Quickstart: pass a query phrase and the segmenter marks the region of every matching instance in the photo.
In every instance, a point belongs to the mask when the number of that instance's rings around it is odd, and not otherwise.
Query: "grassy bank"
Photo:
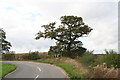
[[[9,73],[15,70],[16,68],[17,67],[13,64],[7,63],[0,63],[0,78],[3,77]]]
[[[58,63],[55,64],[55,65],[60,67],[64,69],[69,75],[71,78],[79,78],[83,77],[83,76],[82,72],[81,72],[76,69],[75,68],[74,66],[68,63],[60,62]]]
[[[39,62],[51,64],[61,67],[63,70],[64,68],[64,70],[68,75],[70,78],[86,78],[87,70],[85,69],[78,63],[74,60],[69,58],[53,58],[51,59],[47,59],[43,60],[45,59],[38,60],[34,60],[35,62]]]

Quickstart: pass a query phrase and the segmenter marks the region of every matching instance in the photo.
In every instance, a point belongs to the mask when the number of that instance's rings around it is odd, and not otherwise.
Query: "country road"
[[[57,68],[57,67],[47,64],[41,63],[32,62],[22,61],[2,61],[6,63],[11,63],[16,65],[17,67],[17,69],[11,73],[5,76],[5,78],[3,80],[6,78],[17,78],[15,79],[20,78],[22,78],[22,80],[24,79],[25,80],[28,78],[32,80],[40,80],[38,79],[42,80],[40,79],[45,78],[47,79],[48,77],[48,80],[50,79],[51,80],[56,80],[54,79],[59,80],[68,80],[66,74],[62,70]],[[5,79],[8,80],[10,79]]]

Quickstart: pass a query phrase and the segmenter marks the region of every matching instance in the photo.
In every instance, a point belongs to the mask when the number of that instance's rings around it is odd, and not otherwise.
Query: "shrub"
[[[22,54],[22,59],[25,60],[29,60],[29,54],[24,54],[23,56]]]
[[[94,56],[93,51],[86,51],[88,52],[84,53],[85,54],[81,56],[83,57],[80,57],[82,63],[86,65],[87,66],[88,66],[94,63],[96,58],[95,59],[95,54]]]
[[[40,55],[39,53],[39,58],[42,59],[46,59],[51,57],[51,56],[45,53],[41,53]]]
[[[39,56],[39,52],[31,52],[27,54],[25,54],[22,56],[24,60],[36,60],[40,58]]]
[[[16,54],[15,59],[18,60],[23,60],[23,57],[21,57],[25,54]]]
[[[112,50],[110,51],[106,51],[105,50],[106,54],[104,54],[96,59],[95,63],[94,64],[94,65],[98,65],[99,64],[100,65],[104,63],[106,63],[107,67],[111,68],[110,67],[120,68],[120,57],[119,59],[120,55],[118,54],[116,54],[118,53]]]
[[[2,54],[2,59],[5,60],[15,60],[15,54]]]

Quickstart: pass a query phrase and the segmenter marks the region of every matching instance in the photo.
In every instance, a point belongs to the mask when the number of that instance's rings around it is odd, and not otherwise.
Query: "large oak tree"
[[[81,41],[78,40],[78,38],[86,36],[91,32],[92,28],[85,24],[83,21],[82,17],[72,16],[63,16],[59,19],[61,20],[61,25],[60,25],[57,27],[55,27],[56,22],[53,22],[46,25],[40,26],[43,27],[45,29],[44,32],[40,31],[38,32],[36,37],[35,39],[37,40],[41,38],[48,38],[56,40],[57,42],[56,41],[56,46],[52,46],[50,47],[50,51],[48,52],[53,52],[57,53],[55,52],[61,53],[59,52],[66,54],[71,57],[79,55],[84,52],[85,52],[86,49],[81,46],[83,45]]]

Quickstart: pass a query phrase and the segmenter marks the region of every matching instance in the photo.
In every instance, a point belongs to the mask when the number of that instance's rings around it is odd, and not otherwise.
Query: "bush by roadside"
[[[10,61],[15,60],[31,60],[44,59],[50,58],[50,56],[46,53],[48,52],[40,52],[42,53],[35,51],[37,52],[32,52],[19,54],[2,54],[1,60],[12,60]]]
[[[120,76],[120,54],[116,54],[118,53],[112,50],[109,51],[105,50],[105,54],[99,54],[101,55],[96,54],[92,54],[89,52],[86,53],[88,54],[85,54],[79,58],[80,62],[85,65],[86,68],[87,66],[89,73],[90,74],[92,74],[90,76],[94,78],[117,78],[118,76],[117,77],[118,73]]]
[[[86,52],[79,58],[81,63],[82,63],[86,66],[93,66],[91,65],[95,62],[96,58],[96,55],[93,54],[93,51],[88,51]]]
[[[113,67],[116,68],[120,68],[120,54],[116,54],[118,53],[112,50],[110,51],[106,51],[105,54],[104,54],[96,59],[95,62],[96,63],[92,63],[96,66],[97,65],[103,65],[101,64],[106,63],[106,66],[109,68]]]
[[[35,60],[40,59],[39,52],[31,52],[27,54],[25,54],[22,56],[23,60]]]
[[[86,66],[93,66],[102,65],[103,63],[107,63],[106,64],[108,68],[112,67],[116,68],[120,68],[120,54],[116,54],[118,53],[112,50],[109,51],[105,50],[105,54],[94,54],[90,52],[92,51],[86,51],[88,52],[83,55],[84,56],[79,57],[80,61]]]
[[[15,60],[15,54],[2,54],[2,59],[5,60]]]

